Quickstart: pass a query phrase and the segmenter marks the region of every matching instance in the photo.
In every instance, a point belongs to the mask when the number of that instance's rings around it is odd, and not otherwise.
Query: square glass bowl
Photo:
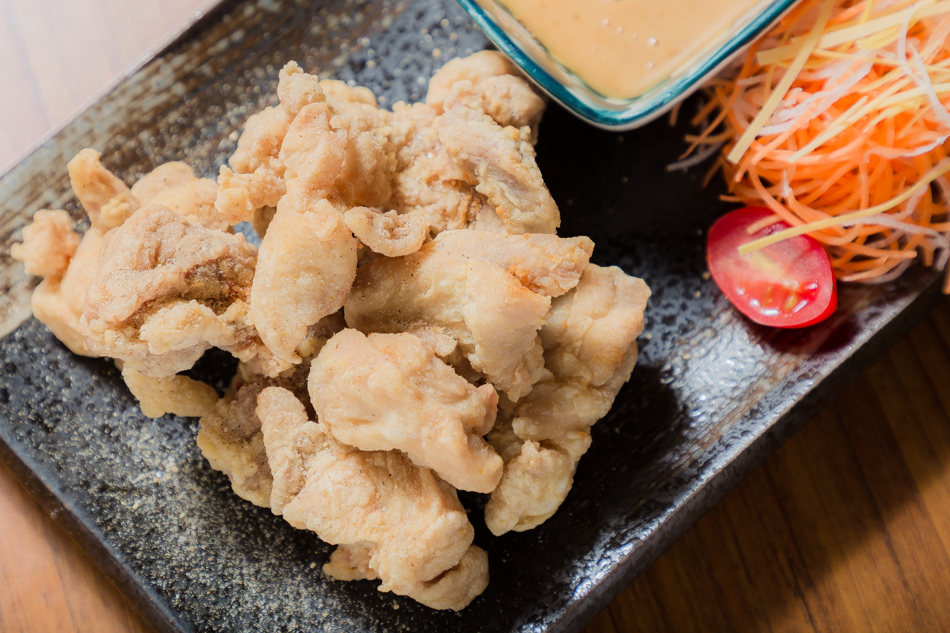
[[[643,94],[630,98],[606,97],[593,89],[552,55],[499,0],[457,0],[463,8],[499,49],[511,58],[527,75],[553,98],[583,119],[601,128],[619,131],[641,126],[660,116],[695,91],[704,81],[726,65],[794,5],[797,0],[764,0],[743,15],[731,29],[711,39],[710,43],[682,64],[667,78]]]

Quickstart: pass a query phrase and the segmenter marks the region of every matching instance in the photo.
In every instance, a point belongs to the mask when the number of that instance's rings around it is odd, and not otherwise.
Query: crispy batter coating
[[[120,225],[138,208],[139,204],[125,183],[100,164],[100,153],[92,149],[87,148],[80,151],[67,165],[72,190],[82,205],[88,216],[93,227],[104,233],[110,229]]]
[[[284,167],[279,158],[281,146],[294,117],[281,105],[268,107],[248,118],[244,130],[239,138],[236,151],[229,160],[229,166],[222,165],[219,171],[218,185],[219,189],[215,204],[216,209],[224,220],[231,226],[243,221],[251,221],[262,207],[274,207],[287,190],[283,181]]]
[[[445,65],[430,79],[429,90],[425,102],[439,114],[446,112],[459,105],[486,113],[502,127],[530,128],[532,140],[536,143],[538,126],[546,104],[544,98],[532,88],[513,64],[498,51],[483,51],[464,58],[456,58]]]
[[[121,226],[107,233],[103,241],[95,279],[88,288],[80,329],[91,349],[98,354],[120,359],[137,371],[155,377],[169,376],[191,367],[206,349],[215,346],[231,352],[244,361],[259,360],[271,373],[282,369],[266,352],[249,320],[247,301],[256,258],[255,248],[246,243],[243,237],[186,223],[181,217],[158,205],[150,204],[140,209]]]
[[[458,564],[430,580],[419,584],[408,593],[409,597],[433,609],[460,611],[466,607],[486,589],[489,581],[488,564],[488,557],[484,550],[472,544],[467,550]]]
[[[431,347],[412,334],[371,334],[367,337],[357,330],[347,329],[333,337],[313,363],[309,383],[310,393],[318,418],[339,441],[369,451],[397,449],[405,453],[416,464],[432,469],[444,480],[458,489],[487,493],[495,488],[502,473],[503,461],[482,438],[494,424],[498,397],[492,385],[473,386],[437,357]]]
[[[430,79],[425,104],[434,109],[437,114],[441,114],[444,110],[444,103],[449,97],[454,86],[460,82],[467,82],[471,85],[477,85],[493,77],[509,75],[520,77],[520,72],[514,64],[500,52],[494,51],[481,51],[465,57],[451,60],[441,67]]]
[[[336,185],[336,194],[345,207],[360,206],[379,207],[387,205],[392,193],[392,183],[396,162],[396,149],[392,140],[391,113],[363,103],[328,100],[334,116],[330,125],[343,127],[347,140],[343,167]]]
[[[555,443],[541,443],[529,440],[518,442],[518,452],[506,463],[503,478],[485,509],[486,523],[493,534],[500,535],[512,530],[525,531],[538,526],[554,514],[570,491],[577,463],[589,444],[589,435],[586,446],[577,447],[580,453],[572,453]],[[493,445],[499,440],[492,436]]]
[[[470,604],[472,600],[483,592],[488,583],[488,556],[479,546],[471,545],[457,565],[447,570],[432,580],[421,583],[408,593],[409,597],[433,609],[460,611]],[[365,544],[339,545],[331,555],[329,562],[323,566],[324,573],[337,580],[348,581],[365,579],[374,580],[378,578],[369,565],[371,548]]]
[[[282,68],[278,85],[280,104],[250,118],[229,167],[221,167],[216,208],[230,224],[254,219],[264,208],[277,206],[281,196],[292,194],[291,188],[311,199],[327,199],[343,213],[351,212],[351,230],[374,251],[390,256],[407,254],[428,237],[447,229],[476,228],[504,233],[553,232],[559,222],[559,215],[538,174],[531,148],[544,103],[509,62],[496,53],[480,53],[470,58],[451,62],[435,78],[429,104],[396,104],[391,112],[379,109],[371,92],[304,73],[294,61]],[[466,151],[457,147],[458,128],[469,125],[481,128],[479,145]]]
[[[239,369],[232,382],[231,388],[209,413],[201,417],[197,441],[198,446],[212,468],[223,473],[229,478],[234,494],[258,506],[269,507],[272,484],[272,477],[264,446],[260,422],[256,412],[258,394],[271,383],[266,378],[249,372],[245,366],[239,364]],[[300,366],[295,366],[293,374]]]
[[[551,298],[534,290],[561,287],[563,291],[575,284],[588,261],[593,246],[588,238],[562,238],[532,235],[519,237],[469,230],[458,232],[445,232],[417,252],[403,258],[380,258],[360,267],[353,289],[343,309],[348,325],[365,332],[402,332],[428,326],[440,327],[458,342],[461,353],[473,367],[513,401],[523,397],[542,376],[543,352],[537,333],[547,318]],[[459,245],[466,240],[473,240],[471,248]]]
[[[345,327],[342,314],[336,313],[323,319],[310,329],[305,340],[297,349],[303,361],[277,376],[271,378],[254,373],[244,362],[239,364],[237,373],[229,390],[213,409],[201,418],[197,442],[203,454],[213,468],[227,474],[235,494],[259,506],[269,507],[272,477],[264,446],[260,419],[256,412],[258,395],[267,387],[281,387],[290,391],[304,404],[309,414],[313,412],[307,386],[311,360],[316,356],[330,337]]]
[[[208,414],[215,406],[219,398],[216,391],[209,385],[182,375],[154,378],[138,372],[126,365],[122,372],[124,382],[138,402],[144,416],[152,418],[157,418],[169,413],[180,416],[197,417]]]
[[[349,206],[375,206],[384,204],[391,195],[392,172],[395,166],[395,150],[390,139],[389,113],[376,107],[375,97],[366,88],[351,88],[341,82],[321,81],[315,76],[304,73],[295,62],[290,62],[281,70],[278,86],[280,105],[266,109],[249,119],[228,167],[222,166],[219,176],[220,191],[216,203],[217,209],[230,224],[251,220],[265,207],[275,207],[291,186],[312,199],[329,198],[344,211]]]
[[[245,174],[252,173],[262,166],[273,170],[282,176],[283,171],[278,159],[281,145],[294,117],[281,105],[268,107],[251,116],[247,121],[243,132],[238,140],[236,151],[229,160],[229,165],[236,173]]]
[[[11,256],[25,264],[25,269],[28,274],[40,276],[49,279],[61,279],[80,243],[80,237],[73,229],[73,223],[68,213],[62,210],[41,210],[34,214],[32,223],[24,227],[22,232],[23,242],[11,246]]]
[[[294,117],[281,146],[279,159],[285,168],[284,179],[294,179],[310,196],[331,198],[343,207],[358,206],[375,206],[384,204],[390,198],[392,173],[395,166],[395,151],[390,138],[390,113],[376,108],[375,97],[366,89],[351,89],[337,82],[320,82],[316,76],[304,73],[293,61],[282,69],[278,89],[282,107]]]
[[[368,207],[355,207],[348,210],[344,217],[346,225],[361,242],[375,252],[390,257],[407,255],[419,250],[427,237],[429,228],[424,219],[417,214],[398,214],[395,210],[384,213]]]
[[[537,234],[525,234],[517,236],[506,236],[474,230],[470,231],[451,231],[438,236],[438,249],[461,257],[488,262],[503,268],[527,288],[544,296],[557,297],[567,292],[577,284],[583,271],[588,265],[594,246],[593,242],[587,237],[561,238],[555,235]]]
[[[217,186],[214,180],[196,177],[191,167],[182,162],[172,162],[161,165],[142,177],[130,189],[118,177],[101,165],[99,153],[87,147],[81,151],[67,164],[72,188],[87,214],[93,227],[103,233],[120,225],[139,208],[146,203],[160,204],[193,223],[215,229],[225,230],[228,226],[215,211],[214,204],[217,194]]]
[[[342,173],[346,150],[347,138],[345,129],[330,124],[333,113],[324,101],[304,106],[294,119],[284,139],[279,156],[281,163],[284,167],[284,177],[286,181],[291,181],[298,192],[315,199],[329,196],[334,192],[334,188]]]
[[[281,106],[288,115],[295,117],[303,107],[309,104],[325,101],[325,94],[320,85],[319,77],[305,73],[296,62],[290,61],[280,70],[277,92]]]
[[[535,154],[529,129],[502,128],[487,115],[478,110],[455,107],[442,115],[439,127],[439,139],[448,154],[463,173],[466,181],[485,197],[501,219],[509,233],[555,233],[560,223],[559,211],[544,182],[535,160]]]
[[[338,80],[321,80],[319,84],[328,100],[356,103],[360,103],[375,107],[378,105],[376,97],[371,90],[365,87],[357,86],[350,86],[345,82]]]
[[[480,215],[496,215],[484,196],[477,192],[441,145],[438,134],[439,115],[432,107],[419,103],[410,105],[398,103],[393,106],[393,138],[398,149],[392,196],[387,205],[403,215],[418,216],[426,222],[432,235],[445,230],[469,228]]]
[[[94,276],[101,240],[101,233],[95,228],[89,229],[81,240],[72,229],[72,222],[66,211],[38,211],[34,216],[34,222],[23,229],[23,243],[12,245],[11,254],[14,258],[24,262],[28,273],[45,277],[31,295],[31,305],[34,316],[48,327],[54,335],[74,353],[85,356],[98,355],[88,347],[79,327],[85,293]]]
[[[27,272],[45,277],[32,296],[33,314],[75,353],[88,356],[98,355],[87,342],[80,326],[86,292],[96,275],[97,263],[104,234],[123,223],[132,213],[146,203],[167,205],[174,212],[192,222],[214,229],[228,229],[213,208],[217,187],[213,180],[197,178],[191,168],[183,163],[173,162],[160,166],[144,176],[130,189],[118,178],[101,165],[98,152],[84,148],[68,165],[71,183],[75,193],[89,216],[92,226],[80,241],[67,214],[62,211],[38,211],[32,224],[24,228],[24,244],[12,246],[12,255],[26,263]]]
[[[231,226],[243,221],[252,221],[266,208],[274,208],[286,191],[286,186],[283,180],[264,165],[258,166],[254,172],[246,174],[237,173],[222,164],[219,172],[217,196],[214,205],[222,220]]]
[[[487,78],[475,84],[465,81],[459,81],[454,84],[444,104],[444,110],[451,110],[460,105],[469,109],[482,111],[503,128],[512,127],[518,129],[529,128],[531,144],[537,143],[538,126],[545,107],[545,100],[535,92],[528,83],[518,76],[505,74]]]
[[[262,241],[251,293],[251,313],[261,339],[276,357],[288,363],[296,363],[300,360],[295,350],[304,337],[308,327],[341,308],[356,275],[357,257],[357,242],[345,224],[342,215],[324,198],[308,204],[305,198],[289,194],[282,199]]]
[[[517,406],[509,422],[499,425],[488,437],[506,462],[505,473],[485,508],[486,524],[497,536],[510,530],[523,531],[535,527],[554,514],[570,490],[577,462],[590,446],[590,426],[607,414],[619,390],[629,378],[637,357],[636,338],[643,330],[643,314],[650,292],[643,281],[626,275],[618,268],[589,265],[572,291],[554,300],[549,318],[541,332],[545,353],[546,375]]]
[[[308,421],[304,405],[286,390],[270,386],[259,394],[257,412],[262,422],[264,442],[273,477],[271,508],[294,526],[314,531],[325,541],[332,544],[365,544],[370,548],[368,566],[383,581],[380,590],[406,595],[459,563],[473,541],[473,529],[453,489],[426,469],[413,464],[397,451],[368,452],[344,445],[334,439],[323,424]]]
[[[210,229],[228,230],[229,225],[217,212],[214,206],[218,190],[218,186],[213,179],[197,177],[190,166],[182,162],[170,162],[159,166],[138,180],[131,188],[131,195],[142,205],[149,203],[162,205],[193,224],[198,224]]]

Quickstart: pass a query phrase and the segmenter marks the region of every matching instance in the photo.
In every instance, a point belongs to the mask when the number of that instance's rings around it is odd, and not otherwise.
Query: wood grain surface
[[[937,310],[706,516],[589,625],[587,633],[642,631],[950,631],[950,302],[944,301]],[[6,165],[73,112],[175,26],[204,4],[203,0],[0,0],[0,165]],[[0,467],[0,631],[7,633],[93,631],[147,632],[151,629],[65,533],[38,506],[4,468]]]

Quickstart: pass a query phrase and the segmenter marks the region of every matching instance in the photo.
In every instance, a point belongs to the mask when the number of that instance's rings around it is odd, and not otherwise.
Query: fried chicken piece
[[[482,111],[503,128],[512,127],[518,129],[528,128],[531,132],[529,143],[536,144],[539,124],[546,105],[544,99],[535,92],[525,80],[512,75],[502,75],[488,78],[474,85],[463,82],[456,83],[445,103],[445,110],[452,110],[458,103],[470,109]]]
[[[146,203],[161,204],[191,222],[213,229],[226,230],[228,226],[213,209],[218,187],[213,179],[197,178],[190,166],[182,162],[172,162],[161,165],[141,178],[130,189],[117,177],[101,165],[99,153],[91,148],[82,149],[68,164],[72,189],[89,217],[92,226],[103,233],[122,224],[129,216]]]
[[[320,80],[319,85],[323,90],[328,101],[338,101],[354,103],[359,103],[371,106],[377,107],[378,103],[374,94],[370,89],[360,86],[350,86],[345,82],[338,80]]]
[[[98,354],[122,360],[135,370],[153,377],[170,376],[191,367],[206,349],[215,346],[229,351],[242,360],[258,362],[269,372],[278,372],[284,368],[272,359],[258,338],[249,318],[247,301],[256,258],[255,247],[246,243],[243,237],[187,223],[179,216],[161,206],[150,204],[137,211],[121,226],[107,233],[104,238],[95,279],[88,288],[80,329],[91,349]]]
[[[158,166],[140,178],[132,185],[131,194],[142,203],[152,202],[167,189],[176,189],[190,184],[199,179],[195,175],[193,169],[185,163],[180,161],[172,161]],[[185,213],[175,212],[184,217]]]
[[[538,126],[546,105],[545,99],[526,81],[518,68],[499,51],[482,51],[464,58],[457,58],[444,65],[431,79],[425,103],[441,114],[460,104],[468,108],[484,112],[502,127],[512,126],[518,129],[528,127],[531,131],[532,143],[536,142]]]
[[[235,225],[243,221],[253,221],[265,209],[275,207],[280,199],[286,192],[286,186],[283,180],[266,166],[260,164],[254,172],[248,174],[236,173],[223,164],[219,170],[218,185],[214,207],[224,222],[230,225]]]
[[[22,229],[23,242],[11,246],[11,256],[24,263],[27,274],[60,280],[65,273],[70,261],[80,244],[80,237],[73,229],[73,223],[68,213],[62,210],[41,210],[34,214],[32,223]]]
[[[255,172],[261,166],[274,170],[279,177],[283,172],[278,157],[283,140],[293,120],[293,116],[281,105],[268,107],[248,118],[243,132],[239,138],[235,152],[228,161],[229,166],[235,173],[248,174]]]
[[[494,424],[498,397],[492,385],[473,386],[437,357],[433,349],[412,334],[371,334],[367,337],[357,330],[347,329],[333,337],[313,363],[309,381],[310,393],[318,418],[339,441],[364,450],[375,451],[396,449],[406,453],[414,463],[432,469],[444,480],[458,489],[487,493],[495,488],[502,473],[503,461],[482,438]]]
[[[475,370],[487,377],[497,388],[516,400],[526,394],[541,376],[543,351],[537,336],[551,301],[531,291],[502,269],[491,264],[441,253],[436,255],[426,245],[420,251],[404,258],[375,260],[360,268],[352,291],[344,307],[348,325],[365,332],[401,332],[427,326],[441,327],[459,343],[459,349]]]
[[[143,414],[150,418],[159,418],[167,413],[187,417],[199,417],[207,414],[213,410],[219,398],[216,391],[210,385],[181,375],[156,378],[138,372],[126,365],[122,372],[123,380],[138,402]]]
[[[530,145],[544,103],[505,59],[486,52],[450,66],[443,76],[447,86],[437,106],[396,104],[392,113],[378,108],[372,93],[337,82],[320,81],[291,61],[281,72],[278,90],[281,106],[251,119],[229,167],[221,167],[216,208],[232,224],[253,219],[293,189],[310,199],[328,199],[342,212],[355,208],[348,224],[370,248],[389,256],[411,253],[420,240],[448,229],[470,228],[515,234],[530,232],[554,232],[560,218],[537,170]],[[458,149],[455,129],[470,124],[482,131],[478,148]],[[523,132],[505,131],[491,117],[507,125],[520,125]],[[440,115],[444,105],[452,112],[444,121]],[[447,145],[439,129],[446,127]]]
[[[345,224],[341,213],[323,198],[313,202],[302,196],[288,194],[280,202],[261,245],[251,295],[251,313],[261,339],[276,357],[288,363],[297,363],[301,360],[294,350],[304,337],[308,327],[341,308],[356,276],[357,256],[357,242]]]
[[[273,475],[271,506],[273,512],[284,517],[292,526],[313,531],[330,544],[364,544],[370,549],[368,566],[382,581],[380,590],[408,596],[420,586],[459,564],[472,542],[474,532],[453,488],[433,475],[429,470],[415,465],[397,451],[367,452],[338,443],[322,423],[310,422],[303,404],[287,390],[270,387],[259,394],[257,413],[261,420],[267,456]]]
[[[476,85],[493,77],[508,75],[520,76],[520,71],[510,60],[501,53],[496,51],[480,51],[466,57],[451,60],[441,67],[430,79],[425,104],[430,107],[438,114],[442,114],[444,110],[443,106],[456,83],[463,81]]]
[[[518,442],[518,452],[506,463],[502,479],[486,506],[486,524],[494,534],[500,535],[512,530],[525,531],[538,526],[554,514],[570,491],[577,462],[588,447],[569,445],[579,451],[574,453],[556,444],[547,442],[541,443],[529,440]],[[589,436],[584,436],[589,446]],[[492,435],[493,444],[498,440]]]
[[[467,550],[458,564],[430,580],[422,583],[409,592],[408,596],[424,605],[434,609],[460,611],[466,607],[487,588],[489,579],[488,568],[488,557],[484,550],[472,544]]]
[[[325,101],[325,94],[317,76],[305,73],[295,61],[290,61],[280,70],[277,91],[281,106],[288,115],[295,117],[303,107],[310,104]]]
[[[528,231],[553,233],[560,218],[534,164],[533,153],[512,140],[511,135],[520,136],[522,132],[503,128],[509,124],[525,130],[521,139],[530,145],[536,140],[536,129],[545,103],[518,74],[513,65],[499,53],[481,52],[467,58],[450,61],[433,77],[425,104],[396,104],[393,109],[393,138],[398,150],[393,194],[389,205],[401,213],[416,213],[424,216],[433,235],[445,230],[468,228],[516,234]],[[459,135],[466,136],[465,128],[469,119],[479,135],[478,146],[462,151]],[[500,163],[501,168],[480,169],[479,164]],[[520,189],[536,188],[532,200]],[[512,184],[518,196],[509,195],[504,189]],[[512,165],[512,159],[525,162],[525,166]]]
[[[183,217],[211,228],[226,229],[226,224],[220,220],[213,208],[216,186],[213,180],[197,178],[191,168],[183,163],[175,162],[162,165],[140,179],[131,190],[119,179],[101,165],[97,151],[87,148],[78,153],[69,164],[70,179],[75,192],[90,218],[93,227],[81,239],[72,229],[68,215],[61,211],[42,211],[37,213],[32,224],[24,229],[24,244],[13,246],[12,255],[27,262],[27,272],[45,277],[32,296],[32,307],[35,316],[75,353],[88,356],[98,356],[87,343],[80,326],[86,291],[96,275],[96,268],[104,233],[122,224],[128,216],[144,203],[164,204]]]
[[[70,260],[68,268],[58,284],[44,280],[33,293],[32,306],[34,316],[48,327],[72,352],[86,356],[98,356],[88,344],[81,330],[80,321],[86,293],[95,278],[98,260],[103,240],[102,235],[96,228],[90,228],[83,236],[75,253]]]
[[[339,127],[334,128],[331,124],[332,112],[325,101],[304,106],[294,119],[281,147],[279,158],[284,168],[285,181],[293,180],[297,191],[312,198],[325,198],[333,192],[333,188],[342,174],[347,142],[346,130]]]
[[[417,214],[398,214],[395,210],[383,213],[378,210],[365,207],[354,207],[345,212],[344,219],[347,226],[360,241],[375,252],[391,258],[410,254],[420,249],[428,235],[429,227],[423,218]]]
[[[486,524],[498,536],[510,530],[523,531],[535,527],[554,514],[570,490],[577,462],[590,446],[590,426],[608,413],[619,390],[629,378],[637,358],[636,338],[643,330],[643,314],[650,292],[643,281],[626,275],[619,268],[588,265],[573,291],[553,300],[550,318],[540,332],[544,347],[546,375],[516,407],[508,423],[499,425],[489,436],[489,440],[506,462],[504,475],[486,506]]]
[[[628,275],[616,266],[605,267],[589,265],[573,292],[553,302],[551,313],[545,326],[541,331],[541,339],[545,348],[546,366],[560,380],[599,387],[610,383],[629,359],[637,355],[636,337],[642,332],[644,325],[644,312],[651,292],[642,280]]]
[[[53,334],[74,353],[85,356],[97,356],[89,347],[79,329],[79,325],[85,292],[94,276],[102,235],[96,228],[90,229],[81,240],[72,228],[72,222],[65,210],[35,212],[33,223],[23,228],[23,244],[13,244],[11,255],[25,264],[27,273],[45,277],[31,295],[31,305],[34,316],[48,327]]]
[[[343,167],[336,185],[336,192],[344,206],[359,206],[376,207],[386,205],[392,195],[392,183],[397,162],[396,149],[392,140],[391,113],[368,104],[348,101],[338,101],[330,99],[328,103],[333,114],[331,121],[333,127],[340,126],[345,132],[347,140]]]
[[[192,223],[202,225],[209,229],[228,230],[230,225],[219,215],[214,206],[219,187],[213,179],[197,177],[191,167],[185,163],[176,161],[160,165],[137,181],[131,188],[131,194],[140,205],[150,203],[162,205]]]
[[[544,296],[557,297],[574,288],[588,264],[594,248],[593,242],[587,237],[561,238],[555,235],[539,234],[525,234],[518,236],[505,236],[477,231],[449,231],[439,235],[438,242],[441,250],[463,257],[488,262],[503,268],[529,289]]]
[[[218,401],[213,410],[201,418],[197,441],[199,448],[211,467],[227,476],[236,495],[260,507],[270,507],[270,497],[273,481],[264,445],[261,424],[256,412],[257,397],[262,390],[270,385],[269,381],[248,371],[243,365],[239,365],[239,370],[226,394]]]
[[[410,105],[398,103],[393,106],[392,122],[394,143],[397,148],[397,161],[393,182],[392,195],[387,205],[401,215],[418,216],[428,225],[430,234],[435,235],[445,230],[470,228],[480,215],[496,215],[484,196],[478,193],[466,180],[466,176],[441,146],[438,135],[438,114],[433,108],[419,103]]]
[[[289,62],[281,71],[278,86],[279,106],[264,111],[249,120],[229,167],[222,166],[219,176],[220,191],[216,203],[217,210],[232,224],[251,220],[265,207],[275,207],[294,179],[297,192],[312,198],[331,198],[341,206],[377,206],[386,202],[391,194],[392,173],[395,166],[395,150],[389,138],[388,112],[377,109],[375,98],[367,89],[351,88],[340,82],[319,81],[317,76],[304,73],[295,62]]]
[[[92,149],[87,148],[80,151],[67,165],[72,190],[82,205],[88,216],[93,227],[104,233],[110,229],[120,225],[140,206],[125,183],[100,164],[100,153]]]
[[[269,386],[263,382],[255,384],[242,381],[240,372],[234,379],[230,389],[218,402],[213,410],[201,418],[198,433],[198,447],[211,467],[227,476],[234,494],[262,508],[269,508],[271,488],[274,482],[267,459],[260,420],[257,416],[257,395]]]
[[[543,288],[561,288],[562,292],[576,283],[587,263],[592,247],[588,238],[562,238],[532,235],[519,237],[470,230],[458,232],[445,232],[407,257],[378,259],[360,267],[355,284],[343,309],[348,325],[365,332],[405,332],[428,326],[440,327],[458,342],[460,352],[475,370],[515,401],[527,394],[543,373],[543,351],[537,334],[547,316],[551,299],[543,294]],[[462,245],[466,239],[472,240],[472,248]]]
[[[407,595],[413,599],[433,609],[460,611],[470,604],[472,600],[483,592],[488,582],[488,558],[486,552],[472,544],[456,566],[444,572],[432,580],[422,583]],[[362,543],[352,545],[339,545],[331,555],[330,561],[323,566],[324,573],[337,580],[346,581],[367,579],[374,580],[378,578],[369,565],[371,548]]]
[[[305,405],[309,414],[313,413],[307,386],[311,363],[328,339],[346,326],[341,313],[336,313],[323,319],[308,330],[307,336],[297,349],[303,361],[277,376],[271,378],[254,373],[246,364],[240,363],[230,389],[214,408],[200,419],[197,444],[212,467],[228,476],[235,494],[261,507],[269,507],[272,484],[272,477],[265,450],[261,428],[261,421],[256,412],[258,395],[267,387],[281,387],[290,391]]]
[[[238,149],[231,160],[233,170],[222,165],[219,175],[220,191],[215,205],[230,224],[252,220],[260,208],[275,207],[287,192],[288,181],[296,180],[297,192],[315,198],[327,197],[343,172],[347,140],[345,129],[331,127],[332,112],[316,77],[303,73],[295,62],[290,62],[281,70],[278,91],[281,101],[279,111],[266,110],[258,115],[259,119],[249,119],[245,133],[238,142]],[[249,141],[242,145],[242,139],[249,134]]]
[[[223,219],[231,226],[243,221],[251,221],[262,207],[274,207],[287,190],[283,181],[284,167],[279,158],[280,149],[294,117],[281,105],[266,108],[248,118],[243,132],[239,138],[236,151],[229,160],[229,166],[222,165],[219,171],[218,190],[215,207]]]
[[[296,72],[278,86],[279,94],[284,86],[283,99],[291,99],[293,92],[288,83],[295,80],[308,86],[307,99],[314,99],[301,105],[283,141],[278,159],[285,167],[284,177],[289,188],[291,178],[298,181],[294,184],[310,196],[331,198],[342,206],[380,206],[390,198],[392,174],[395,167],[395,151],[389,135],[389,113],[362,102],[332,99],[326,100],[322,90],[318,94],[313,91],[323,84],[316,77]],[[292,111],[296,104],[285,108]]]
[[[279,153],[287,192],[279,201],[275,214],[262,241],[251,301],[253,320],[264,342],[277,358],[289,363],[300,362],[294,351],[309,326],[342,306],[356,275],[358,243],[345,223],[343,214],[349,204],[374,202],[382,186],[378,180],[379,162],[388,160],[385,144],[376,133],[375,108],[362,103],[336,102],[315,101],[302,104],[283,140]],[[288,108],[296,107],[295,88],[306,96],[299,101],[323,98],[313,77],[299,72],[292,67],[284,77],[282,98],[289,100]],[[287,82],[297,81],[297,88]]]
[[[475,190],[484,195],[510,233],[555,233],[560,223],[559,211],[544,182],[536,162],[531,132],[528,128],[501,127],[482,111],[458,106],[442,115],[438,131],[441,144]]]

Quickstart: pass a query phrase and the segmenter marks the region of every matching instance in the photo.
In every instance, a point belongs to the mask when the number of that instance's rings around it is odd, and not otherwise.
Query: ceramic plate
[[[575,631],[581,628],[658,555],[812,414],[815,406],[907,329],[938,296],[935,273],[919,269],[887,287],[843,287],[839,312],[818,328],[784,332],[758,328],[734,313],[705,275],[703,231],[722,210],[716,187],[702,187],[703,168],[684,174],[665,170],[683,150],[683,131],[661,121],[622,136],[593,129],[552,105],[542,124],[538,161],[563,214],[562,235],[587,234],[597,243],[594,260],[645,278],[653,290],[639,363],[608,417],[593,428],[594,446],[580,464],[572,493],[556,515],[536,530],[494,538],[484,527],[478,495],[462,495],[476,528],[476,542],[490,553],[491,581],[487,591],[460,614],[431,611],[407,599],[377,592],[373,582],[332,583],[319,571],[330,550],[314,536],[233,495],[225,477],[210,469],[195,445],[196,420],[143,418],[109,361],[72,356],[27,312],[32,281],[7,254],[17,232],[37,209],[66,207],[77,219],[82,215],[69,191],[65,163],[83,146],[102,150],[105,164],[128,182],[167,160],[182,159],[211,176],[231,154],[246,116],[273,102],[278,70],[287,61],[374,89],[383,105],[422,99],[428,78],[444,61],[488,46],[486,39],[457,5],[449,2],[256,0],[219,5],[0,179],[0,336],[0,456],[161,631]],[[234,363],[224,354],[208,354],[194,372],[222,386]]]

